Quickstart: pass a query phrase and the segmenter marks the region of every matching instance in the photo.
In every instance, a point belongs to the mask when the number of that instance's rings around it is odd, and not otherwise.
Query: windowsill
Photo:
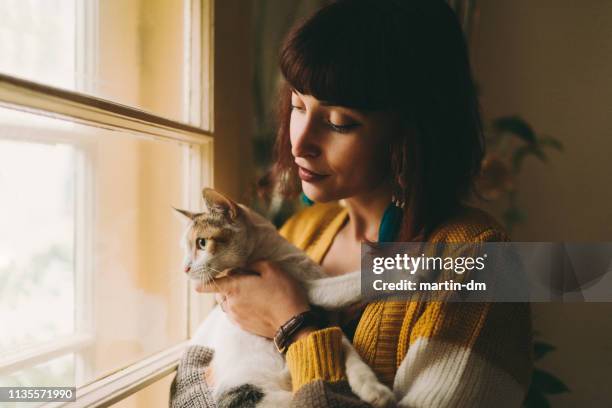
[[[57,339],[46,343],[40,344],[12,353],[5,357],[0,358],[0,376],[5,375],[18,370],[51,360],[62,355],[77,351],[85,347],[93,342],[94,338],[91,334],[77,334]]]
[[[109,406],[127,397],[175,371],[182,355],[188,343],[184,342],[119,371],[90,384],[76,389],[77,402],[50,403],[43,405],[44,408],[71,407],[104,407]]]

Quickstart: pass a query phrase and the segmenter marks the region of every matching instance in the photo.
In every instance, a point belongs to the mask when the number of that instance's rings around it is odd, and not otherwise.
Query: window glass
[[[32,379],[27,375],[32,366],[41,362],[36,356],[37,350],[54,358],[61,352],[74,355],[75,386],[83,385],[187,339],[187,280],[182,270],[182,251],[179,243],[186,221],[171,208],[190,208],[189,203],[198,202],[203,153],[208,145],[171,139],[104,129],[0,108],[0,317],[4,327],[0,332],[0,378],[8,375],[26,384]]]
[[[190,36],[185,34],[189,16],[184,1],[168,0],[3,0],[0,4],[0,73],[64,89],[85,93],[151,112],[170,119],[199,125],[197,117],[190,119],[187,99],[190,74]]]

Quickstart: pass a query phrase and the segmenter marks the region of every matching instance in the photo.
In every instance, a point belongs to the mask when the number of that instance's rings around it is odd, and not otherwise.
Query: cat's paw
[[[367,381],[363,383],[358,390],[354,390],[357,395],[363,400],[376,408],[391,408],[396,406],[396,400],[392,391],[386,386],[378,382]]]

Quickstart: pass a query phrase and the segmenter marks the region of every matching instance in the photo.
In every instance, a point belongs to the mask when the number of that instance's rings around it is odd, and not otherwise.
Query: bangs
[[[389,15],[394,15],[378,7],[372,7],[369,1],[357,1],[350,5],[350,10],[345,9],[349,2],[340,1],[321,10],[289,34],[281,49],[280,56],[280,69],[286,80],[292,88],[303,94],[311,95],[318,99],[332,104],[365,110],[381,110],[401,105],[403,90],[397,89],[397,84],[401,82],[398,76],[403,69],[403,75],[409,75],[406,71],[408,64],[397,64],[399,50],[386,48],[390,43],[394,42],[390,36],[396,21],[389,21]]]

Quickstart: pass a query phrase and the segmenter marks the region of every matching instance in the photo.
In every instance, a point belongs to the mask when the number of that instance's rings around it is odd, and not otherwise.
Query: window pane
[[[3,0],[0,4],[0,11],[2,18],[0,24],[0,52],[3,56],[0,60],[0,72],[64,88],[75,89],[76,67],[76,0]]]
[[[195,208],[188,203],[198,203],[203,152],[208,148],[206,139],[200,144],[107,130],[0,108],[0,282],[0,318],[9,324],[0,333],[0,377],[10,374],[25,378],[17,371],[28,368],[27,364],[2,371],[17,350],[43,348],[66,341],[73,343],[77,357],[76,386],[83,385],[187,339],[187,282],[181,267],[183,255],[179,244],[185,222],[171,207]]]
[[[11,330],[3,330],[0,336],[0,348],[4,353],[72,333],[74,329],[74,240],[74,150],[70,145],[21,142],[0,139],[0,226],[0,301],[5,307],[0,308],[0,321],[7,323]]]
[[[0,386],[4,387],[29,386],[39,386],[58,387],[62,386],[69,387],[73,386],[75,375],[75,354],[68,354],[25,369],[5,375],[0,376]],[[16,406],[21,406],[19,402]]]
[[[29,387],[62,387],[72,387],[74,383],[75,361],[75,354],[68,354],[20,371],[5,375],[0,375],[0,387],[16,387],[20,386]],[[31,402],[27,403],[21,402],[1,402],[0,407],[5,408],[30,408],[42,406],[47,403],[41,402]]]
[[[189,14],[185,12],[185,1],[169,0],[26,0],[3,0],[0,4],[0,72],[6,74],[70,90],[78,91],[148,111],[174,120],[188,122],[198,126],[199,118],[190,118],[187,97],[189,93],[188,79],[193,78],[188,65],[191,49],[186,31]]]

